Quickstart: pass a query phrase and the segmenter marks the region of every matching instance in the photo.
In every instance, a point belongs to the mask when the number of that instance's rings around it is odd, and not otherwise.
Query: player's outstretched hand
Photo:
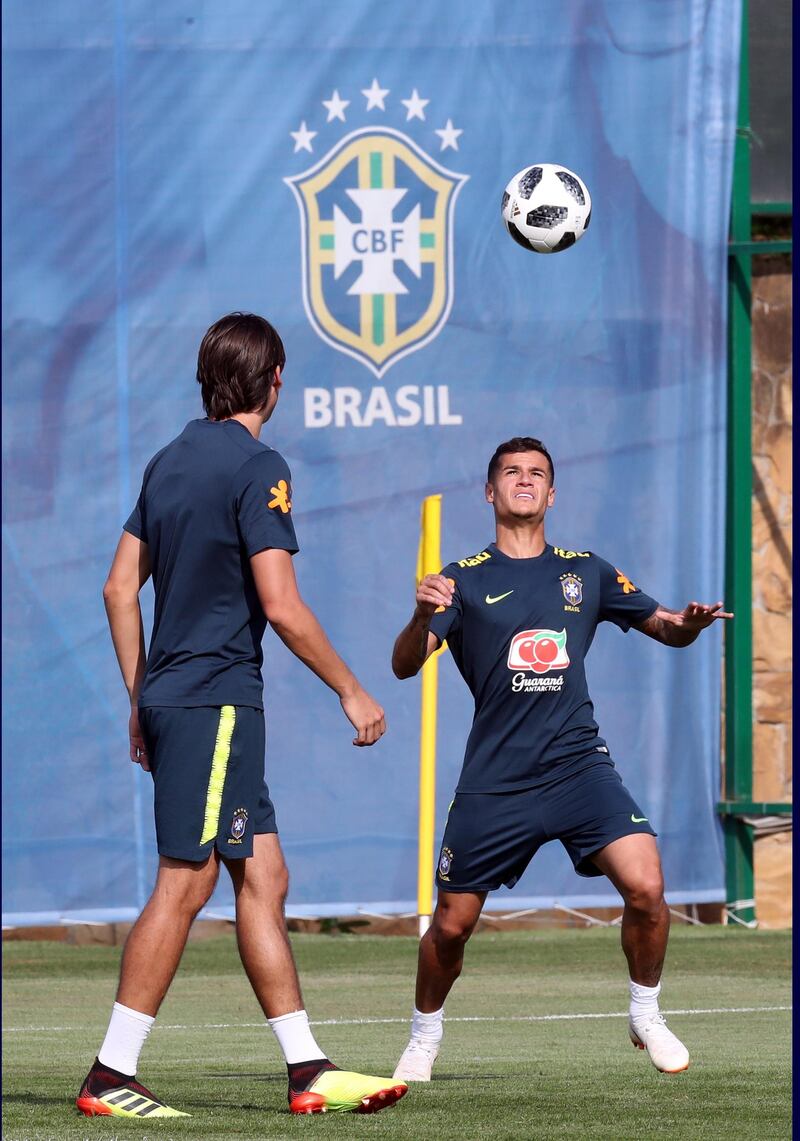
[[[386,725],[384,711],[378,703],[360,687],[354,691],[340,698],[342,709],[358,735],[352,742],[354,746],[369,746],[375,744],[386,731]]]
[[[143,770],[149,772],[150,768],[146,745],[139,724],[138,708],[134,705],[131,710],[129,725],[130,759],[135,763],[140,764]]]
[[[428,574],[421,580],[416,593],[416,602],[418,611],[426,618],[432,616],[441,607],[448,607],[452,602],[455,584],[453,580],[440,574]]]
[[[722,611],[724,603],[720,601],[712,605],[703,604],[692,601],[678,615],[679,620],[677,624],[688,631],[697,633],[713,624],[716,619],[730,619],[734,617],[733,613]]]

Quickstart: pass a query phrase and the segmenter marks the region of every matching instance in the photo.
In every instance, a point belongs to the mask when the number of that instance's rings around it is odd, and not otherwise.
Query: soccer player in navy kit
[[[555,497],[553,460],[539,439],[518,437],[499,445],[489,465],[485,497],[495,510],[496,541],[481,552],[425,577],[417,589],[415,614],[395,642],[392,665],[398,678],[412,677],[445,640],[475,699],[475,714],[459,782],[444,833],[437,870],[438,899],[431,927],[421,939],[411,1037],[393,1076],[404,1081],[428,1081],[441,1043],[444,1001],[462,969],[464,950],[489,891],[515,884],[541,844],[560,838],[580,876],[607,875],[623,898],[622,943],[630,974],[629,1037],[663,1073],[686,1070],[690,1055],[659,1014],[658,997],[669,928],[660,857],[648,817],[621,782],[593,717],[583,664],[599,621],[612,621],[625,632],[632,626],[668,646],[685,647],[717,619],[731,618],[719,602],[711,606],[691,602],[683,611],[668,610],[634,586],[625,574],[591,552],[567,550],[546,543],[543,520]]]
[[[356,734],[353,745],[372,746],[385,732],[384,714],[333,649],[319,623],[299,594],[291,558],[298,548],[292,521],[291,475],[283,457],[257,439],[277,403],[285,357],[280,336],[264,318],[236,312],[215,323],[206,333],[199,351],[197,376],[208,418],[193,421],[146,465],[139,501],[126,524],[103,592],[112,636],[130,702],[130,757],[153,775],[159,866],[155,890],[125,942],[118,992],[106,1037],[76,1100],[82,1113],[143,1119],[182,1116],[135,1080],[139,1054],[180,960],[192,921],[214,891],[222,862],[230,873],[235,893],[237,942],[245,971],[288,1064],[290,1110],[295,1113],[338,1111],[374,1112],[395,1103],[408,1089],[403,1082],[340,1070],[328,1060],[311,1033],[287,936],[283,906],[289,882],[264,773],[264,727],[261,641],[268,621],[290,650],[335,692]],[[155,593],[154,631],[146,656],[138,594],[152,573]]]

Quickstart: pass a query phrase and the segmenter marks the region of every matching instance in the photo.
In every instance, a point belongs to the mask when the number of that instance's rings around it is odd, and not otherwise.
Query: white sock
[[[655,987],[647,987],[630,980],[630,1019],[635,1020],[649,1017],[659,1012],[659,1005],[658,1000],[661,989],[660,981]]]
[[[154,1023],[155,1018],[115,1002],[106,1035],[97,1057],[101,1064],[128,1076],[135,1076],[140,1053]]]
[[[303,1009],[268,1020],[288,1065],[324,1058],[326,1054],[318,1045],[310,1029],[307,1012]]]
[[[430,1013],[421,1012],[414,1006],[412,1019],[411,1034],[412,1038],[430,1045],[437,1045],[441,1042],[443,1035],[443,1008]]]

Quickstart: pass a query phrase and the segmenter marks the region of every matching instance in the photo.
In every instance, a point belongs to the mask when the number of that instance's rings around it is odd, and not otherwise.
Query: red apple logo
[[[514,670],[530,670],[538,674],[545,673],[552,669],[564,668],[570,665],[566,650],[566,631],[538,630],[522,631],[514,637],[509,650],[508,667]]]
[[[536,662],[536,645],[533,638],[528,638],[518,644],[517,651],[519,657],[529,664]]]
[[[535,644],[536,656],[537,660],[541,663],[550,664],[554,661],[558,654],[558,648],[554,640],[547,638],[542,638]]]

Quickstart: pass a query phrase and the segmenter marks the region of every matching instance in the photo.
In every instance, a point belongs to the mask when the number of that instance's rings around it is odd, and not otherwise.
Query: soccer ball
[[[511,237],[526,250],[547,254],[564,250],[580,239],[589,225],[591,214],[591,200],[587,187],[577,175],[562,166],[544,163],[524,168],[510,180],[502,196],[501,212],[504,224]]]

